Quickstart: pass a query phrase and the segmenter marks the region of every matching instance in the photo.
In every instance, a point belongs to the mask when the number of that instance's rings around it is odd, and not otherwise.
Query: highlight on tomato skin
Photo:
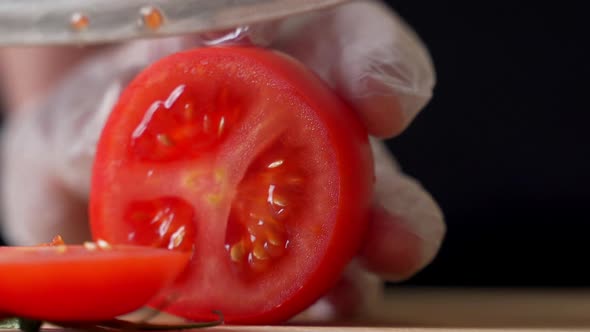
[[[157,294],[172,283],[185,269],[190,257],[190,253],[138,246],[118,245],[111,245],[103,241],[81,245],[65,245],[61,239],[56,238],[57,245],[43,245],[32,247],[0,247],[0,269],[5,272],[0,274],[0,312],[8,313],[12,316],[55,322],[94,322],[108,320],[134,311],[144,306]]]
[[[175,315],[198,321],[213,319],[211,311],[222,311],[227,323],[270,324],[283,322],[310,306],[333,286],[362,243],[368,221],[373,185],[373,162],[367,133],[356,113],[313,73],[299,62],[281,53],[254,47],[229,46],[200,48],[177,53],[157,61],[139,74],[123,92],[109,117],[99,140],[93,169],[90,202],[90,219],[93,236],[118,244],[131,244],[194,252],[187,270],[162,297],[172,294],[179,296],[165,310]]]

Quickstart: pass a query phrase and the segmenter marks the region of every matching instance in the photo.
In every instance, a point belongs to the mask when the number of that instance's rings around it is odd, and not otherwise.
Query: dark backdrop
[[[578,0],[578,6],[549,2],[456,1],[396,0],[389,3],[417,30],[431,50],[438,73],[438,83],[433,101],[404,135],[388,143],[407,172],[420,179],[442,205],[448,223],[448,237],[435,263],[408,283],[412,284],[490,286],[582,286],[590,284],[590,270],[586,267],[590,244],[590,176],[587,171],[590,167],[590,109],[588,99],[590,95],[590,53],[588,49],[590,26],[587,22],[587,12]]]

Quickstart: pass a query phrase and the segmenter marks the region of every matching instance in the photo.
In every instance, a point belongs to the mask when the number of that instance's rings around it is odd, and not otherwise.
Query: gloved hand
[[[3,139],[2,170],[2,232],[9,243],[27,245],[45,242],[56,234],[62,234],[70,243],[90,239],[86,211],[91,167],[96,142],[103,124],[122,90],[138,71],[152,62],[170,53],[201,45],[225,43],[252,43],[282,50],[299,59],[316,72],[356,109],[371,134],[376,162],[375,204],[367,242],[334,290],[306,312],[308,318],[332,318],[339,314],[369,313],[378,302],[383,280],[396,281],[408,278],[428,264],[439,249],[445,230],[442,213],[429,194],[414,180],[403,174],[379,139],[393,137],[402,132],[431,97],[435,79],[433,67],[427,51],[418,38],[402,20],[383,5],[374,1],[358,1],[340,7],[279,22],[256,25],[227,32],[196,36],[136,41],[118,45],[82,48],[71,47],[8,49],[1,50],[0,72],[10,112]]]

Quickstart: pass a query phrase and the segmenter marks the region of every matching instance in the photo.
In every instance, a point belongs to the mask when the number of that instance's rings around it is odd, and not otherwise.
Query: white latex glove
[[[126,83],[142,68],[165,55],[199,45],[224,42],[247,42],[279,49],[299,59],[315,71],[355,108],[373,137],[389,138],[401,133],[430,99],[435,80],[433,67],[427,51],[414,33],[388,8],[374,1],[359,1],[323,12],[224,33],[201,36],[139,41],[99,48],[38,48],[1,50],[0,70],[11,111],[3,138],[2,171],[2,231],[8,243],[29,245],[47,241],[57,234],[62,234],[68,242],[79,242],[90,238],[86,212],[91,167],[95,145],[104,122]],[[429,263],[438,251],[445,231],[442,213],[429,194],[415,181],[402,173],[382,144],[376,138],[372,141],[376,162],[376,183],[374,211],[366,244],[334,290],[306,312],[305,318],[333,318],[339,314],[370,313],[372,306],[378,305],[383,280],[397,281],[410,277]]]

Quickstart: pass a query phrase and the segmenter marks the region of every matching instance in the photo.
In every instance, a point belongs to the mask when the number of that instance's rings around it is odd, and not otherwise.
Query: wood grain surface
[[[387,295],[381,310],[376,310],[373,318],[382,323],[413,327],[438,327],[505,328],[534,328],[538,329],[577,328],[590,330],[590,289],[457,289],[419,288],[409,289],[401,288],[390,291]]]

